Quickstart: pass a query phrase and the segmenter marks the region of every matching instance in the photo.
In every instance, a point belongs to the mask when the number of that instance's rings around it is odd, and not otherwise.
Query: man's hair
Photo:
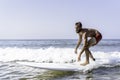
[[[76,29],[76,33],[79,33],[82,29],[82,23],[81,22],[77,22],[75,23]]]
[[[76,22],[75,25],[81,27],[82,27],[82,23],[80,22]]]

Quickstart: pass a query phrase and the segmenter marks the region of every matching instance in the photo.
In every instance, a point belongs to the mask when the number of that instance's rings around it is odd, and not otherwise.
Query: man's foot
[[[93,61],[95,61],[95,58],[93,58]]]
[[[86,66],[88,63],[89,65],[89,62],[85,62],[85,63],[79,65]]]

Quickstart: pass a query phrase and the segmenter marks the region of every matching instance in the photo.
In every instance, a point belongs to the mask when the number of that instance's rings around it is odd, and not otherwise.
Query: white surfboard
[[[18,64],[27,66],[34,67],[42,69],[54,70],[65,71],[81,71],[83,67],[77,64],[65,63],[67,64],[63,63],[65,64],[57,63],[42,63],[28,62],[17,62]]]

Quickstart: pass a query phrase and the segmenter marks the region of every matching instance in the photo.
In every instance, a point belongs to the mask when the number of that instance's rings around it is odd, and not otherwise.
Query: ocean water
[[[72,63],[80,63],[76,61],[77,57],[77,54],[74,53],[74,49],[76,45],[77,41],[78,40],[72,39],[42,39],[40,40],[0,40],[0,80],[120,80],[120,40],[118,39],[108,39],[102,40],[99,44],[95,46],[90,48],[91,51],[96,60],[95,62],[90,59],[90,64],[86,66],[85,67],[82,71],[78,72],[64,71],[58,71],[46,70],[33,67],[24,66],[24,65],[17,64],[17,62],[24,62],[51,63],[65,63],[63,64]],[[81,62],[83,62],[85,61],[85,57],[84,52],[82,56]],[[82,44],[78,50],[78,52],[79,52],[82,46]]]

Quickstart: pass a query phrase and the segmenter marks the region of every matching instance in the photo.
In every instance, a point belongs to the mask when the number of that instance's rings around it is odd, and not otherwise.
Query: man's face
[[[76,34],[77,33],[79,33],[81,29],[82,28],[78,25],[75,25]]]

